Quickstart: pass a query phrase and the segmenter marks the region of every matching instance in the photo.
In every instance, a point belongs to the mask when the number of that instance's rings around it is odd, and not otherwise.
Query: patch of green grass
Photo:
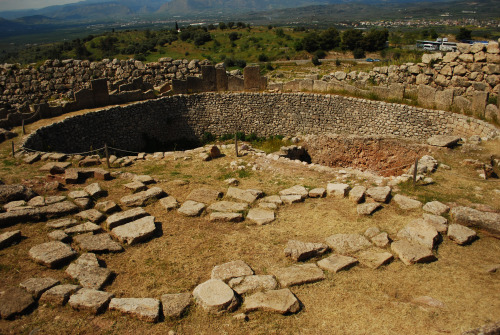
[[[245,169],[241,170],[238,170],[237,173],[238,177],[241,178],[246,178],[250,177],[252,173],[249,171]]]
[[[4,159],[3,161],[3,165],[6,166],[10,167],[11,166],[16,166],[16,161],[12,159]]]
[[[262,141],[252,142],[252,146],[257,149],[263,150],[264,152],[269,153],[279,151],[282,146],[286,146],[291,144],[291,142],[289,141],[282,141],[283,137],[278,135],[279,136],[272,136],[267,139]]]
[[[172,176],[177,176],[181,174],[179,171],[171,171],[170,174]]]

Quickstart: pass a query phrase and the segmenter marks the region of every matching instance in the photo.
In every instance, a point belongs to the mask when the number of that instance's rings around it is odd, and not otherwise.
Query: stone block
[[[205,65],[201,67],[202,76],[203,80],[203,85],[204,91],[208,92],[212,92],[217,90],[216,71],[215,67],[212,65]]]
[[[91,108],[95,106],[94,96],[93,91],[92,91],[88,89],[82,89],[74,93],[74,97],[78,109]]]
[[[234,76],[230,76],[229,78],[228,76],[228,90],[231,91],[243,91],[244,89],[244,80],[238,77]]]
[[[488,99],[488,93],[486,92],[474,92],[472,96],[471,109],[474,115],[480,118],[484,117],[485,113],[486,106]]]
[[[422,106],[428,108],[434,108],[435,104],[436,89],[433,88],[429,86],[424,85],[420,85],[418,88],[418,103]]]
[[[228,76],[227,76],[225,68],[217,68],[216,71],[216,90],[219,91],[227,91],[228,89]]]
[[[186,80],[179,80],[173,79],[172,82],[172,90],[174,94],[184,94],[188,93],[188,89],[187,82]]]
[[[259,66],[248,66],[243,69],[244,78],[244,88],[245,90],[254,91],[259,91],[261,87],[261,83],[260,68]]]
[[[200,93],[205,91],[205,85],[203,79],[198,77],[188,76],[186,81],[187,83],[187,93]]]
[[[467,98],[460,96],[455,96],[453,100],[453,107],[457,109],[462,113],[464,114],[468,113],[471,109],[471,103]]]
[[[95,80],[92,80],[91,83],[92,91],[94,98],[94,102],[96,106],[105,106],[109,104],[109,93],[107,83],[107,79],[99,79]]]
[[[435,107],[441,110],[449,110],[453,102],[454,93],[454,89],[447,89],[440,91],[436,91],[435,98]]]

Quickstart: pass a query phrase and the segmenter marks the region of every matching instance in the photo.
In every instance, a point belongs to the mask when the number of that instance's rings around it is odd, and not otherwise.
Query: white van
[[[435,50],[435,46],[431,44],[424,44],[423,47],[424,50],[428,50],[431,51]]]

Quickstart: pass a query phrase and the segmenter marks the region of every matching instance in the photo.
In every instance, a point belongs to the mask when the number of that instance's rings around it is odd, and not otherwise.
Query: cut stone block
[[[254,272],[248,264],[241,260],[236,260],[219,265],[215,266],[212,270],[211,279],[219,279],[223,281],[228,281],[229,279],[244,276],[254,275]]]
[[[313,257],[317,257],[324,254],[330,249],[328,245],[321,243],[313,243],[305,242],[294,240],[289,240],[286,247],[284,251],[285,256],[289,257],[296,261],[304,261],[309,259]]]
[[[60,229],[64,229],[78,225],[79,223],[76,219],[66,218],[62,219],[48,222],[47,225],[48,228]]]
[[[122,246],[118,243],[113,241],[109,235],[110,234],[99,234],[95,235],[79,235],[73,238],[78,245],[80,249],[89,252],[103,253],[110,252],[119,252],[123,251]]]
[[[223,196],[223,193],[219,191],[213,189],[205,188],[199,188],[201,189],[196,189],[190,192],[186,199],[189,200],[195,201],[200,203],[209,204],[213,203]]]
[[[130,190],[134,193],[143,191],[147,190],[147,186],[143,183],[139,181],[133,181],[133,182],[125,184],[124,186],[125,188]]]
[[[99,202],[95,205],[95,209],[103,213],[107,214],[111,214],[117,212],[121,210],[119,206],[113,201],[101,201],[103,202]]]
[[[386,247],[390,244],[390,240],[388,234],[384,232],[381,233],[371,238],[371,242],[376,246],[381,248],[385,248]]]
[[[349,193],[349,200],[353,201],[353,202],[358,204],[364,201],[366,189],[366,187],[362,186],[356,186],[352,188],[352,189]]]
[[[347,184],[335,183],[328,183],[327,186],[327,194],[330,195],[341,198],[343,198],[347,196],[351,187]]]
[[[243,221],[243,214],[239,213],[230,213],[218,212],[214,212],[209,215],[209,221],[216,222],[239,222]]]
[[[75,262],[70,264],[66,270],[66,272],[70,277],[78,280],[82,286],[86,288],[90,288],[100,290],[105,284],[109,282],[113,274],[109,269],[104,268],[97,266],[86,264],[80,264]]]
[[[66,284],[63,285],[59,285],[55,286],[44,292],[40,298],[39,302],[46,302],[57,305],[65,305],[69,299],[70,296],[82,287],[78,285]]]
[[[356,209],[358,214],[361,215],[371,215],[376,211],[381,208],[382,208],[382,205],[381,204],[377,202],[372,202],[374,203],[366,203],[358,204]]]
[[[386,187],[374,187],[368,188],[366,192],[366,196],[367,196],[378,202],[385,203],[389,200],[391,192],[391,188],[388,186],[384,186]]]
[[[246,312],[261,310],[275,312],[282,314],[286,314],[297,313],[300,309],[300,303],[293,293],[289,289],[285,288],[285,289],[267,291],[265,292],[258,292],[246,298],[243,307]]]
[[[254,190],[250,189],[248,190],[244,190],[233,187],[229,187],[226,196],[229,198],[231,198],[243,201],[248,203],[252,203],[256,201],[259,197],[263,195],[263,192],[259,190]]]
[[[238,301],[232,289],[220,279],[211,279],[195,287],[193,295],[197,303],[207,311],[211,313],[220,313],[226,311],[233,311],[238,305]]]
[[[150,322],[154,323],[158,321],[160,313],[160,302],[158,299],[150,298],[112,298],[109,304],[109,310],[116,310],[121,312],[124,314],[129,315],[143,321]]]
[[[448,220],[442,216],[424,213],[423,216],[423,220],[427,223],[434,227],[439,233],[446,233],[448,229]]]
[[[46,291],[59,283],[59,281],[53,278],[47,277],[43,278],[30,278],[20,283],[20,287],[24,288],[28,293],[32,294],[35,299],[39,299],[42,294]]]
[[[321,198],[326,196],[326,189],[324,188],[315,188],[311,190],[310,190],[308,194],[310,198]]]
[[[456,224],[461,224],[467,226],[474,226],[479,228],[487,230],[496,234],[500,234],[500,213],[495,213],[485,212],[466,207],[454,207],[450,212],[451,216]]]
[[[400,208],[404,210],[408,210],[417,209],[422,207],[422,203],[420,201],[412,199],[406,196],[398,194],[396,194],[393,199]]]
[[[176,199],[172,196],[168,196],[159,200],[161,206],[167,210],[168,211],[179,207],[179,204]]]
[[[161,296],[161,300],[163,312],[165,318],[170,318],[175,319],[180,318],[184,315],[191,304],[192,298],[192,293],[179,293],[177,294],[165,294]]]
[[[143,208],[139,207],[117,213],[112,215],[108,217],[105,223],[106,228],[109,230],[126,223],[134,221],[141,218],[149,215]]]
[[[351,254],[356,252],[367,248],[371,246],[371,244],[366,238],[361,235],[357,234],[335,234],[325,239],[326,243],[339,254]]]
[[[417,263],[425,263],[434,261],[436,258],[431,249],[425,247],[418,243],[412,242],[405,240],[400,240],[392,243],[391,246],[392,251],[398,256],[403,263],[407,265],[411,265]]]
[[[448,230],[447,234],[450,239],[456,243],[460,245],[463,245],[468,244],[475,240],[477,237],[477,235],[475,231],[467,227],[457,224],[452,224],[448,226]]]
[[[280,196],[298,195],[303,199],[307,198],[309,193],[307,189],[303,186],[299,185],[296,185],[292,187],[281,191],[279,192]]]
[[[280,197],[281,196],[275,195],[270,195],[272,196],[267,196],[259,200],[259,203],[272,203],[278,205],[284,204],[283,203],[283,202]]]
[[[275,220],[275,215],[274,211],[258,208],[253,208],[248,212],[247,219],[259,225],[264,225],[269,223]]]
[[[316,282],[325,279],[324,273],[320,268],[313,264],[305,264],[301,265],[295,265],[288,267],[275,270],[274,274],[282,287],[286,287]]]
[[[441,147],[452,147],[456,145],[461,139],[459,136],[449,135],[436,135],[427,139],[427,142],[429,145]]]
[[[3,295],[0,295],[0,317],[3,319],[10,319],[14,317],[25,313],[34,305],[35,301],[30,293],[19,287],[12,287],[4,291]]]
[[[447,213],[450,211],[450,207],[438,201],[427,202],[423,207],[423,210],[427,212],[431,213],[435,215],[442,215]]]
[[[376,236],[381,233],[380,229],[377,227],[370,227],[364,232],[364,236],[370,239]]]
[[[95,314],[101,313],[105,311],[110,301],[114,295],[108,292],[100,291],[94,289],[82,288],[70,297],[68,304],[74,309],[79,310],[87,310]]]
[[[61,265],[67,262],[76,256],[76,252],[69,246],[61,242],[55,241],[37,245],[33,247],[29,250],[29,254],[32,259],[36,262],[49,267],[53,268]]]
[[[191,200],[186,200],[188,201],[184,202],[178,210],[178,212],[184,215],[189,217],[198,216],[202,213],[206,206],[204,203],[198,202]]]
[[[86,221],[87,220],[95,223],[99,223],[105,219],[105,217],[102,213],[95,209],[88,209],[90,210],[83,211],[75,215],[76,218],[82,220]]]
[[[105,196],[107,195],[107,191],[103,190],[99,184],[100,183],[93,183],[89,185],[83,189],[92,197],[96,198]]]
[[[93,203],[92,199],[88,198],[76,198],[78,199],[74,199],[75,204],[81,209],[84,210],[90,209],[92,207]]]
[[[167,195],[161,188],[157,187],[153,187],[147,190],[123,197],[119,200],[126,206],[130,207],[135,206],[143,206],[149,201],[155,199],[159,199]]]
[[[383,265],[390,263],[394,258],[392,254],[388,252],[381,250],[375,251],[377,250],[366,250],[360,252],[357,254],[359,262],[365,266],[370,267],[368,268],[376,269]]]
[[[61,230],[56,230],[47,234],[49,240],[54,241],[59,241],[65,243],[67,243],[72,240],[71,239],[70,236],[63,231]]]
[[[11,231],[0,234],[0,249],[2,249],[12,245],[12,244],[16,243],[20,241],[22,236],[20,230],[14,230],[16,231]]]
[[[228,285],[236,292],[241,295],[245,294],[249,292],[260,291],[264,291],[276,289],[279,285],[273,275],[250,275],[234,278],[228,281]]]
[[[70,235],[76,234],[91,233],[97,233],[101,231],[101,227],[91,222],[87,222],[73,227],[68,228],[64,230],[64,233]]]
[[[414,220],[406,225],[403,229],[398,232],[397,237],[400,239],[406,239],[410,241],[418,243],[424,246],[429,249],[433,249],[440,239],[440,235],[434,227],[421,219]]]
[[[335,273],[342,270],[347,270],[359,263],[358,260],[352,257],[342,255],[334,254],[317,262],[317,264],[321,269],[333,272]]]
[[[87,193],[87,192],[83,190],[78,190],[80,191],[73,191],[69,193],[68,192],[68,197],[72,199],[87,198],[91,196]]]
[[[212,212],[221,212],[232,213],[243,212],[248,209],[248,204],[246,203],[242,203],[226,201],[219,201],[210,205],[207,209],[207,211]]]
[[[280,196],[283,203],[290,204],[301,202],[305,201],[304,200],[304,198],[300,195],[283,195],[281,196]]]
[[[129,245],[138,243],[148,239],[154,235],[156,230],[155,217],[151,216],[147,216],[132,222],[119,226],[115,228],[111,231],[111,235],[123,243],[125,242],[129,244]]]
[[[151,176],[147,175],[138,175],[134,177],[134,181],[138,181],[142,183],[147,185],[155,183],[155,181]]]

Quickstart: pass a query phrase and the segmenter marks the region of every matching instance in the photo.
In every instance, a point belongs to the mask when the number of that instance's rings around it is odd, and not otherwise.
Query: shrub
[[[267,62],[269,60],[267,55],[263,54],[261,54],[258,56],[258,60],[261,62]]]
[[[216,136],[209,132],[204,132],[201,139],[201,142],[204,144],[212,142],[216,140]]]
[[[363,57],[365,57],[365,53],[363,49],[359,48],[353,50],[353,55],[355,59],[365,58]]]
[[[312,59],[313,66],[314,65],[316,66],[321,65],[321,62],[320,62],[318,57],[316,56],[315,55]]]

